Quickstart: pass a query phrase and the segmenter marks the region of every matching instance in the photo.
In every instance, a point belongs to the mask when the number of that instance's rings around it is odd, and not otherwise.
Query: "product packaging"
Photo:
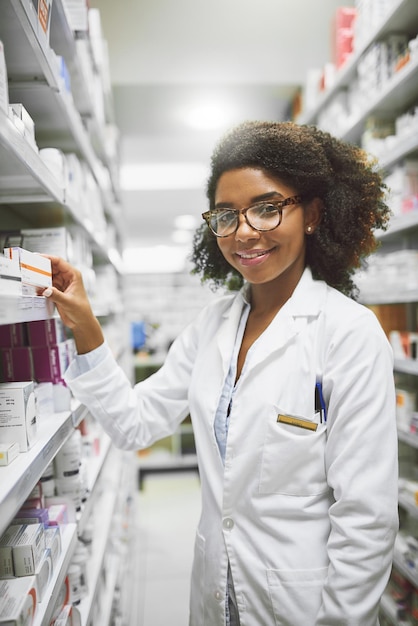
[[[0,466],[4,466],[8,465],[18,456],[19,452],[19,445],[16,443],[0,443]]]
[[[0,254],[0,295],[13,295],[18,296],[22,295],[22,284],[20,266],[18,260],[8,258],[2,254]]]
[[[67,339],[65,328],[60,318],[51,318],[51,319],[31,321],[27,323],[28,341],[32,347],[37,346],[54,345],[63,342]]]
[[[31,380],[33,379],[33,372],[31,351],[29,347],[19,347],[15,348],[1,348],[0,351],[1,356],[2,378],[3,382],[19,382]]]
[[[42,383],[46,382],[59,383],[63,381],[65,372],[69,364],[68,351],[66,342],[62,342],[54,345],[35,346],[31,348],[34,372],[34,377],[37,382]]]
[[[4,46],[1,40],[0,43],[0,108],[7,116],[8,112],[9,102],[8,85],[8,81],[6,64],[4,50]]]
[[[52,274],[51,263],[49,259],[39,254],[33,253],[19,247],[4,248],[4,255],[9,258],[19,260],[22,283],[22,291],[23,295],[38,295],[38,291],[46,288],[52,286]]]
[[[27,340],[26,328],[24,323],[14,323],[10,324],[0,325],[0,348],[8,348],[21,347],[27,345]]]
[[[0,383],[0,443],[18,443],[21,452],[25,452],[29,450],[35,441],[37,433],[37,420],[34,389],[34,384],[32,380],[25,382],[18,382]]]
[[[53,569],[53,564],[50,550],[46,549],[42,558],[36,570],[35,574],[35,578],[38,602],[42,602],[45,595],[45,592],[52,577]]]
[[[59,526],[50,526],[47,528],[45,528],[45,542],[46,548],[49,552],[51,557],[53,570],[55,568],[62,551],[61,532]]]
[[[33,625],[37,604],[36,584],[34,576],[26,576],[26,577],[11,579],[0,581],[0,626],[29,626]]]
[[[14,542],[19,534],[22,530],[21,526],[17,525],[10,525],[0,538],[0,578],[6,578],[13,577],[14,575],[13,557],[12,548]]]
[[[17,127],[24,132],[21,132],[25,138],[34,150],[38,152],[38,149],[35,138],[35,125],[33,120],[24,106],[20,103],[13,103],[9,105],[9,115],[12,119]],[[18,119],[18,124],[15,123]]]
[[[15,538],[12,545],[13,555],[13,559],[15,576],[28,576],[34,574],[43,557],[45,549],[45,543],[44,528],[43,524],[28,524],[22,526],[22,531]]]

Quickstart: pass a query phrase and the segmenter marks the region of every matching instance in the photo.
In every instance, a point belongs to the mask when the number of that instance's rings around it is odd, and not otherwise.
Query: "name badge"
[[[317,431],[318,424],[312,421],[298,417],[284,414],[279,414],[277,418],[277,422],[313,431]]]

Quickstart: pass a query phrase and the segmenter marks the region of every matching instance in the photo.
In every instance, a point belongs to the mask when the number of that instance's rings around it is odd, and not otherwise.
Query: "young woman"
[[[65,322],[73,331],[79,356],[71,363],[66,379],[75,396],[96,416],[118,447],[138,450],[173,432],[189,412],[192,418],[202,486],[202,516],[197,529],[190,604],[191,626],[345,626],[377,626],[379,600],[389,577],[397,520],[397,443],[391,349],[374,314],[354,300],[353,273],[376,246],[372,230],[385,227],[389,216],[381,178],[364,152],[316,129],[288,123],[248,122],[227,133],[214,151],[208,188],[209,208],[195,237],[192,258],[196,271],[216,285],[237,288],[208,305],[174,342],[160,371],[132,388],[110,353],[88,301],[79,272],[61,259],[53,258],[54,288],[48,292]]]

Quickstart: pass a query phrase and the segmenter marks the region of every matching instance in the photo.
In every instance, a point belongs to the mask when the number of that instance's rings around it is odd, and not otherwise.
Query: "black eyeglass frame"
[[[303,199],[301,195],[295,195],[282,200],[263,201],[252,204],[248,207],[240,209],[225,208],[211,209],[201,214],[211,232],[218,238],[226,238],[236,233],[239,227],[239,214],[243,215],[247,224],[253,229],[259,232],[267,232],[273,230],[279,226],[282,220],[282,209],[287,206],[300,204]],[[273,228],[258,228],[252,225],[248,219],[247,215],[247,211],[259,205],[274,206],[278,211],[279,217],[279,221]],[[220,235],[214,231],[210,224],[211,215],[221,211],[228,211],[235,214],[237,218],[236,226],[233,231],[225,235]]]

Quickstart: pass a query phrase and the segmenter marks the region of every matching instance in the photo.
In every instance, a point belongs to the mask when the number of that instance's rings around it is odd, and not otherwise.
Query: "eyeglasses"
[[[259,202],[243,209],[236,209],[222,208],[210,210],[201,215],[214,235],[220,238],[230,236],[238,230],[239,224],[239,215],[242,214],[250,227],[258,231],[263,232],[272,230],[280,225],[282,217],[282,210],[285,206],[301,204],[302,196],[294,196],[283,200],[264,202]]]

